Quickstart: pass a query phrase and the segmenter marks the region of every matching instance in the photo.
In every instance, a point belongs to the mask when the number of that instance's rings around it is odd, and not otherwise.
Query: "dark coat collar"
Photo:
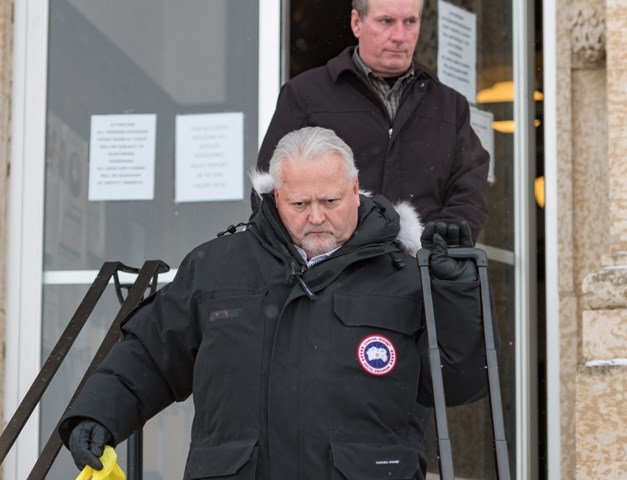
[[[349,72],[356,76],[360,76],[361,74],[353,62],[352,56],[356,46],[351,46],[344,49],[340,54],[328,61],[326,66],[333,81],[336,82],[344,72]],[[424,65],[415,61],[414,64],[414,69],[416,78],[425,78],[437,83],[440,83],[435,72]]]

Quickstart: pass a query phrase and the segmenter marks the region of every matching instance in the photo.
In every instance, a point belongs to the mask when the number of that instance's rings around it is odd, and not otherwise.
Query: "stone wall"
[[[572,476],[562,471],[562,478],[587,479],[591,478],[618,479],[627,478],[625,451],[627,443],[627,415],[623,412],[627,392],[627,181],[627,137],[627,69],[627,3],[619,0],[589,2],[580,1],[575,10],[582,18],[582,22],[573,21],[573,78],[577,78],[579,88],[573,88],[573,98],[578,97],[578,125],[573,136],[574,153],[573,164],[579,166],[576,177],[579,191],[574,204],[574,216],[580,218],[574,243],[579,257],[574,275],[581,287],[578,364],[575,380],[575,469]],[[577,135],[588,137],[582,141]]]
[[[6,274],[6,252],[8,197],[8,179],[10,163],[11,99],[12,65],[13,5],[12,0],[0,0],[0,350],[0,415],[3,411],[4,388],[5,328],[5,296]]]
[[[561,462],[562,479],[574,478],[574,459],[567,452],[573,452],[575,447],[574,388],[574,378],[576,371],[578,346],[577,331],[576,285],[573,274],[575,256],[573,250],[573,167],[572,122],[573,114],[572,95],[571,44],[570,38],[571,24],[569,17],[563,13],[572,9],[571,0],[556,0],[556,51],[557,115],[556,119],[557,169],[557,193],[559,218],[557,251],[559,252],[558,264],[559,276],[558,276],[560,346],[560,384],[561,400],[560,404]]]

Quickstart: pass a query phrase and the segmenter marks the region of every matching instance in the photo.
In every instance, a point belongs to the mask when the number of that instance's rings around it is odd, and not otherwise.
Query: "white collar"
[[[309,267],[325,259],[340,248],[342,246],[339,246],[335,249],[329,252],[319,255],[315,256],[308,260],[306,252],[300,247],[294,244],[295,249],[296,249],[307,264],[308,268]]]

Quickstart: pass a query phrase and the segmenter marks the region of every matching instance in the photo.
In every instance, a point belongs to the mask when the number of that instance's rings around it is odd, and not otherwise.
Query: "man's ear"
[[[358,178],[355,178],[353,188],[353,192],[356,196],[357,200],[357,206],[361,205],[360,204],[360,196],[359,183]]]
[[[277,202],[279,196],[278,189],[275,188],[273,192],[275,203]]]
[[[359,38],[361,33],[361,20],[358,13],[354,8],[351,12],[351,21],[350,23],[353,34],[355,38]]]

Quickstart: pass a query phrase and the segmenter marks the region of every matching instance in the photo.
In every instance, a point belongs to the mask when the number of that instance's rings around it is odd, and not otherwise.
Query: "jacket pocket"
[[[211,378],[233,376],[249,370],[259,364],[265,323],[264,318],[265,295],[261,294],[235,294],[222,298],[217,298],[205,301],[200,306],[202,339],[198,354],[197,360],[208,361],[202,364],[203,372]]]
[[[361,295],[336,292],[334,299],[334,309],[337,320],[332,332],[332,356],[329,369],[330,375],[328,391],[330,396],[329,412],[332,440],[346,442],[385,443],[383,437],[394,431],[393,437],[417,428],[414,414],[420,371],[420,356],[417,341],[420,324],[420,302],[409,297],[398,295]]]
[[[333,480],[413,480],[422,477],[419,473],[419,457],[417,452],[412,448],[402,445],[378,444],[368,444],[333,442],[331,444]]]
[[[398,296],[382,295],[368,296],[349,293],[336,292],[334,299],[334,310],[336,314],[346,326],[355,327],[376,327],[394,331],[409,335],[415,333],[420,327],[420,313],[421,303],[414,299]]]
[[[218,480],[222,479],[237,480],[254,480],[256,475],[257,455],[256,440],[245,440],[225,443],[221,445],[212,447],[194,447],[190,452],[187,464],[187,470],[189,478],[197,480],[204,479]]]
[[[333,363],[339,375],[349,377],[355,374],[364,373],[393,381],[412,384],[417,382],[419,371],[419,353],[417,347],[417,332],[420,327],[420,303],[408,297],[385,295],[361,295],[337,292],[334,297],[334,313],[339,320],[332,334],[333,348],[337,357]]]
[[[195,421],[202,431],[211,432],[210,444],[219,444],[226,438],[248,438],[256,435],[259,415],[260,366],[262,362],[262,349],[264,334],[264,315],[265,295],[250,295],[227,296],[204,302],[201,306],[202,326],[202,340],[198,350],[194,369]]]

